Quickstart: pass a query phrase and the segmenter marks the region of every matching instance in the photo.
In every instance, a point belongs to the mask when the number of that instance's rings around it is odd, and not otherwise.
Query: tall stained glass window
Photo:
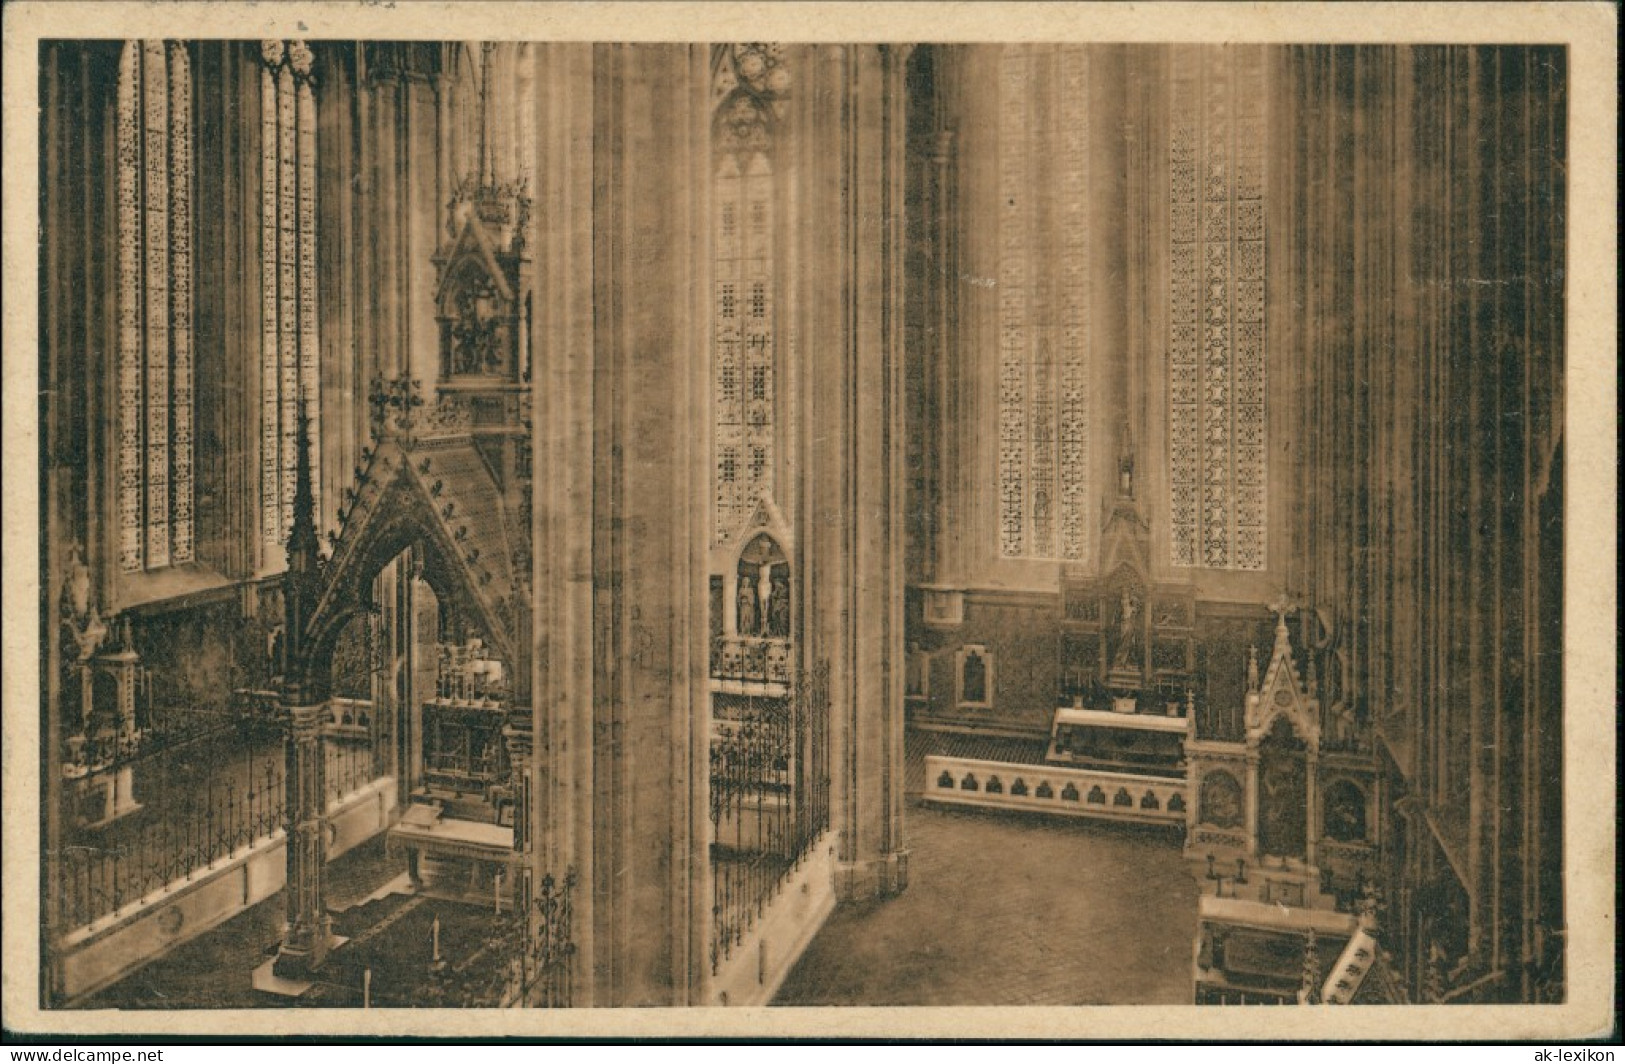
[[[1168,412],[1170,455],[1171,562],[1176,566],[1259,571],[1267,566],[1265,202],[1268,86],[1261,47],[1183,47],[1174,49],[1170,73],[1169,183],[1171,268]]]
[[[775,151],[790,79],[778,45],[723,45],[716,50],[715,90],[718,101],[713,121],[712,252],[713,459],[715,537],[725,542],[752,511],[759,496],[773,494],[778,417],[775,371],[778,324],[775,225],[778,209]]]
[[[118,547],[121,570],[135,573],[194,560],[192,221],[192,89],[187,48],[178,42],[130,41],[123,45],[118,78],[116,138],[116,208],[119,244],[117,265]]]
[[[999,76],[998,402],[998,549],[1002,557],[1082,561],[1093,552],[1094,522],[1090,519],[1088,277],[1089,115],[1087,105],[1088,57],[1083,47],[1017,46],[1002,49]]]

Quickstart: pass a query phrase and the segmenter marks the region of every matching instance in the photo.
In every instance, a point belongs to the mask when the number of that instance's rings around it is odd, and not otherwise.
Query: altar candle
[[[431,931],[432,935],[432,961],[438,963],[440,960],[440,923],[437,914],[433,919]]]
[[[493,884],[494,912],[498,915],[501,913],[501,890],[503,878],[503,873],[499,871],[494,875]]]
[[[363,1008],[370,1008],[370,986],[372,979],[372,973],[370,967],[364,970],[363,977]]]

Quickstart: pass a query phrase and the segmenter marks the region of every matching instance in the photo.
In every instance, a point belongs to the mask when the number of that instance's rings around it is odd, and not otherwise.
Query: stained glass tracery
[[[998,550],[1002,557],[1081,561],[1092,551],[1093,523],[1088,518],[1089,477],[1088,208],[1089,182],[1088,160],[1087,54],[1082,47],[1042,48],[1009,45],[1000,53],[998,349]]]
[[[753,510],[759,496],[773,494],[776,445],[777,280],[774,218],[777,210],[774,140],[790,79],[779,49],[772,45],[725,46],[716,83],[718,102],[714,125],[712,272],[714,455],[714,519],[716,540],[724,543]]]
[[[139,572],[194,560],[192,431],[191,94],[190,64],[183,44],[132,40],[122,48],[118,80],[115,171],[119,251],[117,260],[118,516],[118,547],[121,571]]]
[[[1170,249],[1169,393],[1171,559],[1174,566],[1259,571],[1267,566],[1264,155],[1267,137],[1264,52],[1257,48],[1176,48],[1171,68],[1169,153]]]

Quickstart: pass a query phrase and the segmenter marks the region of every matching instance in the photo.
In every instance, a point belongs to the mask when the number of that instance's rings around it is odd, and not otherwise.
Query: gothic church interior
[[[955,908],[985,913],[984,942],[1054,1003],[1329,1004],[1565,1000],[1562,751],[1566,54],[1561,47],[440,43],[359,41],[46,41],[41,48],[42,1003],[50,1007],[187,1005],[565,1007],[874,1003],[841,997],[865,940],[894,943],[864,968],[938,990],[935,1004],[993,1004],[999,980],[954,975]],[[1131,930],[1032,944],[1057,911],[1115,904]],[[1021,959],[1040,947],[1081,968],[1125,973],[1086,991]]]

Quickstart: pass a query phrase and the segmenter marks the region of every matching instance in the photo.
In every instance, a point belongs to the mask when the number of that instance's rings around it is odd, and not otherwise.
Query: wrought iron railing
[[[747,682],[789,684],[793,677],[790,642],[786,639],[742,636],[728,636],[713,638],[711,650],[711,676],[715,679]]]
[[[130,823],[105,836],[87,834],[64,847],[59,860],[64,931],[73,931],[122,914],[146,900],[177,889],[284,829],[286,796],[285,763],[281,757],[268,756],[247,766],[246,776],[224,781],[213,779],[198,793],[188,797],[179,816],[175,808],[134,814]],[[329,744],[326,777],[327,800],[331,806],[373,782],[373,753],[368,746]]]
[[[229,709],[182,705],[154,705],[146,710],[139,728],[129,731],[74,735],[65,739],[62,762],[63,775],[68,778],[80,778],[102,772],[114,771],[164,752],[222,733],[236,724],[239,719]]]
[[[330,741],[326,745],[325,792],[329,805],[359,790],[376,779],[373,750],[370,745],[363,743],[342,743]]]
[[[560,878],[544,874],[527,910],[494,916],[483,943],[469,955],[454,965],[443,965],[433,968],[415,1007],[490,1008],[508,1007],[569,1008],[572,1001],[572,965],[576,951],[572,931],[572,895],[578,879],[572,867]]]
[[[799,676],[786,695],[714,695],[708,807],[712,828],[711,858],[713,889],[711,960],[713,971],[734,952],[788,877],[800,865],[829,823],[829,765],[828,742],[829,685],[827,664],[821,664]]]
[[[283,829],[285,801],[284,767],[278,759],[270,758],[250,768],[246,785],[207,787],[186,816],[150,816],[141,823],[124,827],[111,845],[69,845],[60,858],[64,929],[71,931],[124,912],[148,898],[167,892]]]

